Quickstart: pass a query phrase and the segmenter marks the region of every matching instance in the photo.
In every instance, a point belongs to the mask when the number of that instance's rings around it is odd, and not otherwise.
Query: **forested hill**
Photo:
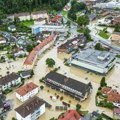
[[[45,9],[43,10],[53,10],[53,9],[57,11],[61,10],[64,6],[69,0],[0,0],[0,15],[5,14],[9,14],[21,12],[29,12],[34,11],[41,10]]]

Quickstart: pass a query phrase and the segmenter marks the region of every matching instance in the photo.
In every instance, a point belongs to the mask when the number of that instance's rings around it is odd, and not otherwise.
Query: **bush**
[[[44,88],[44,86],[40,86],[40,89],[43,90]]]
[[[7,90],[3,91],[3,94],[7,95],[8,93],[12,92],[12,89],[6,89]]]
[[[14,117],[12,117],[12,120],[18,120]]]

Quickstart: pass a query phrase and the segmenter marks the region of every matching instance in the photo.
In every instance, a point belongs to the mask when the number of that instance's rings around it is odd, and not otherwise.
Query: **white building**
[[[37,25],[33,25],[31,28],[32,30],[32,34],[36,34],[41,32],[44,31],[51,31],[51,32],[55,31],[62,32],[66,32],[67,30],[66,26],[62,25],[56,25],[50,24],[46,24],[42,25],[41,24]]]
[[[39,117],[45,113],[45,103],[38,97],[36,96],[32,98],[17,108],[15,109],[16,115],[17,120],[37,120],[38,118]]]
[[[32,19],[31,18],[31,17],[30,13],[26,12],[28,13],[19,13],[14,15],[15,18],[19,18],[20,21],[24,21]]]
[[[2,85],[2,91],[3,91],[12,87],[19,84],[20,82],[21,84],[21,78],[18,74],[14,73],[12,73],[10,74],[0,78],[0,85]]]
[[[34,20],[41,18],[46,18],[48,21],[49,17],[47,11],[35,11],[37,12],[32,12],[31,14],[31,18]]]
[[[113,0],[109,2],[104,3],[106,2],[102,3],[98,3],[95,5],[94,6],[94,7],[101,8],[110,8],[111,9],[120,8],[120,4],[119,0]]]
[[[104,51],[100,51],[92,49],[86,49],[86,50],[79,52],[73,55],[70,60],[70,64],[75,65],[73,66],[81,67],[79,68],[83,69],[93,72],[101,74],[105,74],[109,72],[109,70],[111,70],[114,66],[116,62],[116,60],[115,56],[108,52]]]
[[[35,84],[32,82],[29,83],[21,87],[16,90],[16,96],[19,100],[23,102],[27,100],[32,97],[38,93],[39,87]]]
[[[8,30],[13,32],[16,31],[16,26],[14,25],[10,25],[9,27],[8,25]]]

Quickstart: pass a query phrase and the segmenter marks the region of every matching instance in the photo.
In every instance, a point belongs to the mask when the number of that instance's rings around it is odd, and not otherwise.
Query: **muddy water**
[[[68,96],[64,95],[64,94],[57,91],[51,89],[45,86],[44,90],[40,91],[38,94],[39,97],[42,98],[52,105],[52,107],[50,110],[46,109],[46,113],[38,119],[41,120],[48,120],[53,117],[58,117],[59,114],[63,112],[64,111],[55,111],[55,106],[58,105],[62,105],[62,103],[59,98],[57,101],[53,102],[50,98],[51,95],[54,95],[55,97],[55,93],[60,96],[62,96],[64,97],[63,101],[67,102],[71,101],[71,109],[74,109],[76,104],[79,103],[82,105],[82,109],[87,109],[90,111],[98,110],[101,112],[105,111],[106,114],[112,117],[112,111],[108,109],[104,108],[96,107],[95,104],[95,95],[97,90],[99,86],[100,81],[102,77],[94,74],[95,73],[87,73],[87,72],[77,68],[70,66],[72,67],[68,67],[63,64],[63,59],[70,56],[67,55],[66,57],[66,54],[62,54],[62,53],[58,55],[57,53],[57,49],[55,48],[53,48],[49,50],[44,54],[38,58],[38,63],[37,61],[35,68],[34,66],[34,71],[35,75],[29,80],[24,81],[27,83],[31,81],[35,83],[39,86],[43,84],[39,82],[39,79],[45,76],[51,69],[46,66],[45,61],[48,58],[53,58],[56,62],[55,68],[56,67],[60,66],[61,68],[58,72],[62,74],[68,73],[67,74],[67,76],[74,77],[72,78],[79,80],[77,81],[81,81],[85,82],[87,81],[83,78],[87,78],[92,82],[93,88],[93,90],[91,94],[88,99],[82,102],[79,102]],[[107,76],[107,83],[112,85],[114,83],[118,84],[118,78],[120,78],[120,65],[117,65]],[[7,95],[7,99],[14,99],[14,108],[15,108],[19,106],[19,105],[23,103],[16,99],[15,94],[14,92],[11,93]],[[21,59],[21,60],[14,62],[14,65],[16,65],[16,68],[14,69],[11,68],[12,71],[18,71],[22,66],[24,60]],[[11,120],[15,115],[15,113],[14,109],[8,114],[7,120]],[[6,68],[3,68],[7,66],[8,65],[2,65],[2,68],[4,72],[4,75],[6,72]],[[13,64],[12,62],[11,64]],[[48,91],[49,89],[49,93]]]

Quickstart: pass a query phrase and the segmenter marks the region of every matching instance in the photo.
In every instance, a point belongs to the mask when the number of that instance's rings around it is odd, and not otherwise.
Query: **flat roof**
[[[72,56],[72,59],[75,60],[89,64],[93,65],[94,66],[101,67],[99,68],[104,68],[109,65],[110,62],[115,59],[115,56],[110,53],[111,52],[104,51],[100,51],[93,49],[87,49],[82,51],[81,51],[77,53]]]

